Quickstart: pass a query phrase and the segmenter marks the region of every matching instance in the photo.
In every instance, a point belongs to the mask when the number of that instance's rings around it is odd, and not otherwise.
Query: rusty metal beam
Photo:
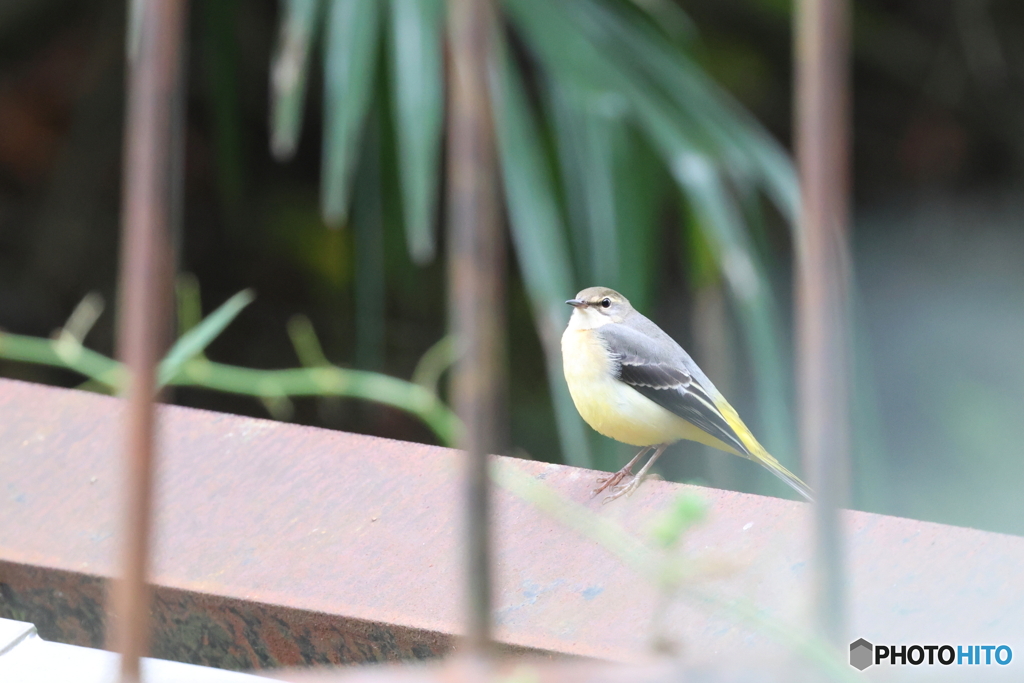
[[[849,279],[848,213],[849,7],[847,0],[799,0],[796,15],[796,138],[802,193],[801,219],[797,248],[796,296],[798,378],[802,459],[815,495],[815,552],[813,592],[818,625],[837,649],[848,643],[846,618],[842,529],[839,509],[849,504],[849,352],[848,293]]]
[[[452,450],[182,408],[162,406],[155,515],[153,655],[181,661],[238,668],[428,658],[449,652],[453,637],[465,631],[464,539],[457,531],[466,496],[458,477],[460,453]],[[35,622],[47,639],[90,645],[102,643],[103,585],[116,571],[119,417],[124,404],[106,396],[0,380],[0,616]],[[859,512],[844,512],[852,632],[875,643],[1024,643],[1024,538]],[[647,658],[658,591],[608,551],[503,490],[494,490],[495,640],[510,647],[636,663]],[[632,497],[604,507],[587,496],[597,472],[537,462],[495,457],[494,468],[516,467],[637,535],[645,536],[654,517],[669,508],[682,491],[698,492],[710,502],[709,518],[683,540],[689,558],[720,569],[696,586],[720,598],[743,600],[776,627],[805,623],[812,546],[810,507],[803,503],[650,480]],[[663,623],[689,666],[716,666],[723,662],[773,667],[794,657],[768,633],[727,611],[683,599],[666,608]]]
[[[146,650],[150,596],[145,583],[148,572],[155,417],[153,399],[157,389],[156,368],[167,342],[172,257],[168,229],[171,212],[171,164],[172,110],[180,87],[181,45],[186,5],[185,0],[165,0],[132,3],[132,10],[138,14],[129,56],[123,180],[120,298],[117,350],[128,371],[123,443],[125,478],[120,579],[112,592],[114,648],[121,653],[121,681],[134,682],[140,679],[139,660]]]

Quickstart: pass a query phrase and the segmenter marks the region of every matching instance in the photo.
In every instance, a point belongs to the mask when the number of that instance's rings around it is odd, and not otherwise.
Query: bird
[[[681,440],[695,441],[759,463],[809,501],[813,501],[813,492],[801,479],[789,471],[760,444],[731,405],[681,346],[653,322],[634,309],[624,295],[605,287],[589,287],[565,302],[574,308],[561,340],[564,376],[577,411],[592,428],[605,436],[642,449],[620,471],[599,480],[592,497],[610,488],[604,503],[633,493],[656,461],[669,445]],[[635,476],[631,469],[650,450],[655,452]]]

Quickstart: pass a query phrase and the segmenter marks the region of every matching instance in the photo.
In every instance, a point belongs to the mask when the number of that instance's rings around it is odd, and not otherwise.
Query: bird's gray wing
[[[743,454],[747,454],[747,449],[716,406],[712,397],[681,361],[678,354],[684,352],[673,342],[668,349],[662,339],[652,339],[642,332],[621,324],[610,324],[597,329],[614,363],[612,370],[616,378],[674,414],[688,421]]]

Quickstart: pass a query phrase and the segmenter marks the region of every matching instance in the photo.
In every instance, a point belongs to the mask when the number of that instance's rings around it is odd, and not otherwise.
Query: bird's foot
[[[628,476],[632,476],[631,468],[628,466],[608,477],[598,478],[596,481],[600,486],[592,490],[591,498],[595,497],[603,491],[610,487],[614,488],[618,486],[623,479]]]
[[[612,494],[603,499],[602,504],[606,504],[614,500],[624,496],[630,496],[639,486],[642,480],[640,476],[634,476],[628,483],[616,485],[612,487]]]

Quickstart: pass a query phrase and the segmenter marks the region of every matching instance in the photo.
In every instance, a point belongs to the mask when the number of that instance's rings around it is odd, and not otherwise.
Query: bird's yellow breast
[[[683,439],[693,440],[724,449],[729,449],[702,430],[665,409],[614,377],[612,363],[606,349],[593,329],[580,329],[570,325],[562,335],[563,369],[569,390],[577,409],[586,422],[599,433],[630,445],[645,446],[674,442]]]

